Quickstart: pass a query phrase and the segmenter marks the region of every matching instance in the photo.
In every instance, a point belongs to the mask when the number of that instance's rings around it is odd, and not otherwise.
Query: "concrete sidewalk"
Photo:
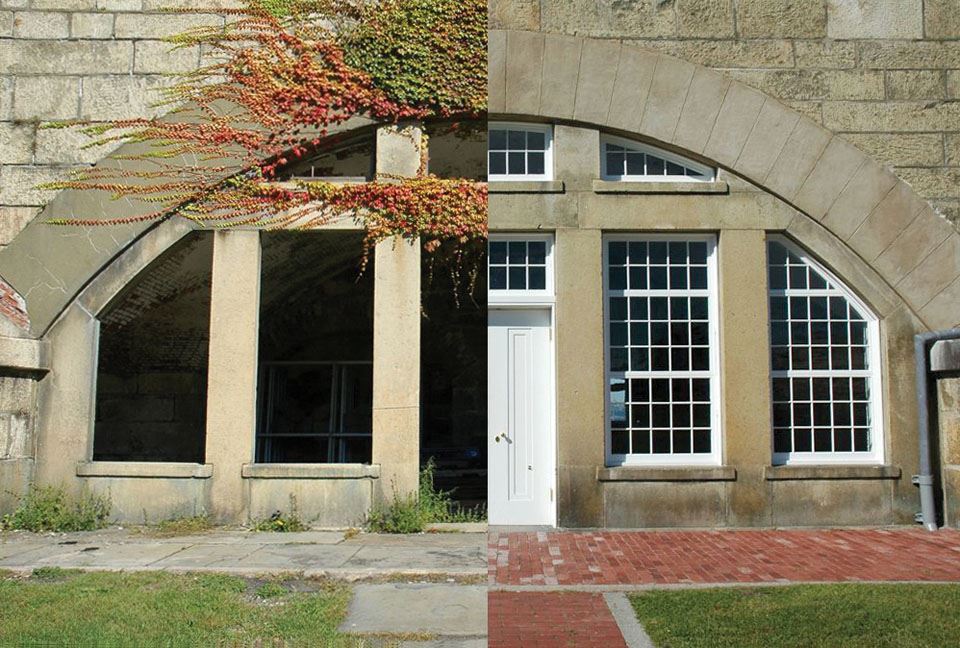
[[[242,530],[218,531],[188,536],[159,537],[124,529],[108,529],[103,531],[59,534],[37,534],[21,532],[0,532],[0,569],[25,572],[41,567],[52,567],[112,571],[163,570],[177,572],[218,572],[242,575],[295,574],[305,577],[327,577],[348,580],[419,576],[463,580],[484,579],[487,573],[486,533],[421,534],[408,536],[365,534],[346,537],[343,532],[313,531],[298,533],[256,533]]]

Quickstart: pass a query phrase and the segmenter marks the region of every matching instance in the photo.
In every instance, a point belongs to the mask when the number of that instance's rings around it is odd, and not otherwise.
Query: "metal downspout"
[[[913,481],[919,487],[921,508],[920,521],[928,531],[937,531],[936,505],[934,493],[934,482],[930,428],[929,375],[929,352],[933,343],[943,340],[960,339],[960,328],[916,334],[914,340],[916,372],[916,392],[918,407],[919,474],[914,476]]]

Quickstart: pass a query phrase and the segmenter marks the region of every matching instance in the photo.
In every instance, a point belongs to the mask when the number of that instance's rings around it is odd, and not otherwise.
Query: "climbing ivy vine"
[[[79,216],[54,222],[65,225],[100,225],[184,218],[206,227],[316,228],[345,215],[352,215],[365,229],[364,260],[377,242],[396,235],[421,240],[428,253],[444,247],[461,263],[465,251],[486,239],[487,185],[464,179],[441,179],[422,172],[415,178],[376,178],[371,182],[349,185],[304,181],[280,182],[291,167],[330,148],[332,129],[358,116],[389,125],[411,120],[481,118],[486,110],[486,1],[477,0],[251,0],[243,9],[225,10],[226,26],[196,28],[168,39],[175,48],[201,46],[211,63],[179,78],[164,94],[161,102],[172,109],[165,117],[117,120],[105,123],[67,122],[48,125],[53,128],[80,127],[92,138],[91,145],[134,143],[134,153],[113,154],[109,162],[85,169],[47,188],[107,191],[116,199],[130,199],[150,206],[143,214],[113,219]]]

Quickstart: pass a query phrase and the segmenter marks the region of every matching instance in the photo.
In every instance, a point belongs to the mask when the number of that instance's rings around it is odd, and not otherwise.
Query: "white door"
[[[551,314],[549,309],[490,309],[488,317],[488,514],[490,525],[555,525],[555,459],[553,362],[551,334]]]

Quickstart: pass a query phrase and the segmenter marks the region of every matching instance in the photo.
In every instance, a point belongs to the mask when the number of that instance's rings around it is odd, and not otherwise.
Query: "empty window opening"
[[[447,122],[434,122],[426,125],[428,156],[428,164],[427,169],[430,174],[442,178],[461,178],[477,181],[486,181],[486,161],[487,131],[485,122],[464,121],[455,123]]]
[[[463,506],[472,507],[486,502],[487,474],[486,440],[487,430],[487,294],[483,271],[479,272],[478,283],[470,295],[462,291],[455,300],[452,285],[444,276],[443,261],[424,256],[422,277],[423,313],[421,328],[421,464],[432,458],[436,464],[435,487],[452,492],[452,498]]]
[[[211,278],[213,236],[205,231],[190,235],[144,269],[100,315],[93,459],[101,461],[136,461],[203,462],[204,457]]]
[[[258,422],[255,461],[263,463],[370,463],[372,455],[372,379],[373,259],[361,276],[359,270],[361,235],[353,232],[267,232],[262,235],[262,268],[259,343]]]

